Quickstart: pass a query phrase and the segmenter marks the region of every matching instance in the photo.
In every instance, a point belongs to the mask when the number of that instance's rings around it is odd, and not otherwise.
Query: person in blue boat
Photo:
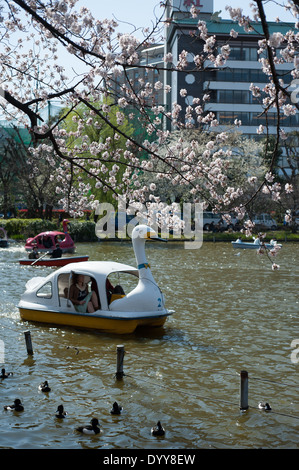
[[[85,280],[85,276],[80,274],[73,274],[73,282],[70,288],[69,294],[69,298],[75,307],[76,311],[83,313],[92,313],[99,309],[99,305],[96,293],[93,290],[89,292],[88,284]]]

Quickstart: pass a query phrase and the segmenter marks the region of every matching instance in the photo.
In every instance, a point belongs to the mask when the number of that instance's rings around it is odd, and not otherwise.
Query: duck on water
[[[24,411],[24,408],[22,404],[20,399],[15,399],[13,405],[10,405],[4,406],[4,409],[7,410],[21,412],[19,411]]]
[[[51,390],[51,388],[49,386],[48,381],[44,381],[46,382],[41,383],[38,388],[40,391],[45,392],[50,392]]]
[[[76,430],[77,431],[84,434],[95,435],[100,433],[101,431],[99,426],[99,422],[97,418],[92,418],[90,422],[91,423],[90,425],[82,426],[77,427]]]
[[[2,368],[1,372],[0,379],[4,379],[9,377],[13,375],[13,373],[12,372],[8,372],[8,374],[5,369],[6,368]]]
[[[60,419],[64,419],[66,417],[67,413],[64,409],[64,406],[63,405],[59,405],[57,408],[56,414],[57,413],[55,416],[56,416],[56,418]]]

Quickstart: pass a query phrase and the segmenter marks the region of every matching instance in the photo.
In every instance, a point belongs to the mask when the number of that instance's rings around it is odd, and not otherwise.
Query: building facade
[[[220,12],[213,12],[213,0],[171,0],[169,4],[167,14],[168,21],[165,30],[165,54],[171,53],[175,65],[182,51],[188,51],[188,65],[184,72],[166,72],[164,81],[172,87],[170,96],[165,95],[165,102],[170,110],[172,104],[176,102],[182,107],[182,117],[187,106],[193,102],[193,98],[202,98],[204,94],[209,94],[209,100],[205,105],[205,112],[213,112],[220,125],[213,130],[222,131],[230,127],[236,119],[242,123],[238,130],[247,136],[257,136],[256,131],[260,125],[268,125],[269,133],[274,135],[277,131],[276,124],[276,111],[272,110],[266,115],[262,114],[264,109],[261,103],[263,96],[256,98],[251,94],[250,87],[251,82],[263,89],[267,82],[267,76],[263,73],[258,52],[259,47],[258,42],[262,37],[261,23],[254,23],[254,32],[245,32],[243,28],[231,20],[220,19]],[[209,36],[215,36],[217,49],[220,52],[222,46],[229,44],[230,50],[229,58],[223,66],[215,65],[207,60],[200,69],[196,70],[194,58],[203,52],[204,42],[200,37],[198,26],[199,18],[205,21]],[[299,115],[297,111],[296,115],[284,116],[281,125],[286,133],[299,129]],[[294,64],[285,62],[277,66],[278,74],[285,84],[292,84],[291,70]],[[277,32],[285,33],[294,28],[294,24],[268,23],[270,34]],[[189,12],[192,3],[200,13],[197,18],[192,18]],[[180,96],[180,89],[186,89],[186,96]],[[229,36],[232,29],[236,32],[236,37]]]

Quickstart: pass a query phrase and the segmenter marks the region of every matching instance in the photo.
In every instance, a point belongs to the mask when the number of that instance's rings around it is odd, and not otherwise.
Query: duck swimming
[[[23,411],[24,409],[23,405],[21,404],[21,400],[19,399],[15,399],[14,402],[14,404],[9,406],[4,406],[5,411],[6,410],[17,411]]]
[[[114,402],[113,405],[112,409],[110,411],[111,414],[116,415],[120,415],[123,408],[122,406],[119,406],[117,402]]]
[[[92,425],[82,426],[76,428],[76,431],[80,432],[84,434],[94,435],[100,433],[100,428],[98,427],[99,423],[98,419],[96,418],[92,418],[90,422],[91,424]]]
[[[39,385],[38,389],[43,392],[50,392],[51,390],[51,388],[49,386],[47,381],[45,381],[45,382]]]
[[[57,413],[59,413],[55,415],[57,418],[62,419],[66,417],[67,413],[64,409],[63,405],[59,405],[57,408],[56,414]]]
[[[0,377],[1,379],[8,378],[8,377],[13,375],[13,373],[11,372],[7,373],[5,372],[5,368],[2,368]]]
[[[265,403],[261,402],[260,402],[258,406],[260,410],[261,409],[262,409],[266,411],[270,411],[272,409],[268,402]]]
[[[156,426],[154,426],[151,430],[151,434],[154,436],[164,436],[165,434],[165,430],[162,426],[160,421],[158,421]]]

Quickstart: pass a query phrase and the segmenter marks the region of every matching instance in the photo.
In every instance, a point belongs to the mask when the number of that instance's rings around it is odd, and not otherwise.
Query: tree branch
[[[14,4],[15,3],[32,16],[36,21],[42,25],[58,40],[64,45],[67,43],[76,49],[80,51],[83,55],[88,54],[95,57],[100,59],[105,60],[105,56],[85,49],[84,47],[77,44],[55,28],[48,22],[39,15],[22,0],[13,0]]]

